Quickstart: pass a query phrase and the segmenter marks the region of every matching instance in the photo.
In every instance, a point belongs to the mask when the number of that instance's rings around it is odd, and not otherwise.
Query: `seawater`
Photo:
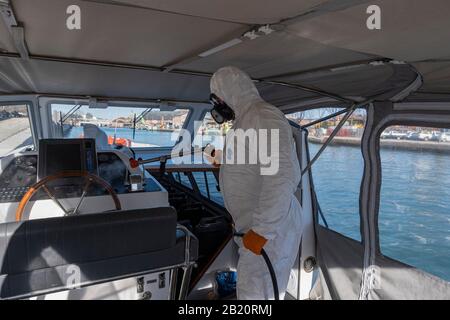
[[[421,269],[450,281],[450,155],[428,152],[388,149],[382,148],[380,152],[382,167],[382,179],[379,214],[380,245],[382,254]],[[322,210],[330,228],[356,240],[360,240],[359,195],[363,171],[363,160],[360,148],[355,147],[331,145],[321,156],[312,169],[315,188]],[[310,143],[310,151],[313,156],[320,146]]]

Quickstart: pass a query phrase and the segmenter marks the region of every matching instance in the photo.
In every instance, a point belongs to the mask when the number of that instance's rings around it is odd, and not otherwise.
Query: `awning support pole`
[[[353,104],[350,108],[346,109],[348,111],[347,112],[343,118],[336,127],[313,158],[302,172],[301,175],[302,178],[304,174],[310,170],[312,166],[331,142],[353,113],[356,109],[358,107],[366,104],[371,102],[366,102],[359,105],[360,104]]]

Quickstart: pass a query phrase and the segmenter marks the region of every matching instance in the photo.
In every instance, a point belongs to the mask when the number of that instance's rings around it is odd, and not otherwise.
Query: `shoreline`
[[[380,139],[380,148],[391,149],[398,149],[403,150],[416,151],[420,152],[422,151],[442,153],[450,153],[450,143],[443,142],[427,141],[398,140],[391,139]],[[360,147],[361,143],[360,138],[348,137],[335,137],[329,145],[336,145],[356,147]],[[322,138],[310,136],[308,138],[308,142],[315,144],[323,144],[328,137],[328,136],[320,137]]]

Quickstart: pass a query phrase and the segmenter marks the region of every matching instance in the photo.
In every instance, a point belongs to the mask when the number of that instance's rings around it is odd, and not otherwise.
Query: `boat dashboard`
[[[123,209],[131,209],[148,208],[162,206],[168,206],[168,197],[167,192],[155,178],[141,167],[131,167],[129,154],[116,149],[104,150],[96,150],[94,145],[94,151],[89,157],[89,151],[71,154],[66,139],[58,145],[59,141],[55,142],[58,147],[63,146],[57,156],[54,150],[50,148],[43,152],[45,145],[40,143],[40,151],[26,151],[15,153],[0,159],[0,222],[12,221],[14,217],[13,213],[29,190],[45,177],[53,175],[60,170],[71,170],[88,171],[92,174],[103,179],[120,200]],[[30,202],[52,202],[52,196],[57,199],[66,199],[66,204],[73,209],[70,199],[76,199],[85,198],[84,212],[88,212],[90,207],[93,212],[105,208],[104,212],[111,208],[108,191],[100,185],[93,183],[88,188],[84,188],[87,180],[81,177],[67,177],[50,181],[46,184],[46,188],[42,188],[34,194]],[[49,210],[49,206],[39,209],[39,205],[33,205],[32,210]],[[90,139],[77,139],[76,143]],[[139,180],[137,186],[133,178]],[[42,218],[43,213],[36,216]],[[91,203],[97,199],[97,204]],[[56,140],[52,139],[50,145]],[[46,191],[51,190],[51,195]]]
[[[0,202],[19,202],[30,187],[38,181],[37,176],[37,171],[38,155],[19,155],[13,159],[5,169],[0,173]],[[98,159],[98,176],[107,182],[114,190],[118,194],[126,194],[131,192],[129,183],[127,182],[130,172],[122,159],[114,152],[99,152],[97,157]],[[61,185],[56,188],[67,195],[80,196],[81,190],[72,179],[71,184]],[[142,192],[150,192],[161,191],[161,187],[151,178],[147,177],[144,182]],[[89,191],[89,195],[100,194],[106,192],[103,190],[92,190]],[[42,199],[48,197],[41,192],[37,197]]]

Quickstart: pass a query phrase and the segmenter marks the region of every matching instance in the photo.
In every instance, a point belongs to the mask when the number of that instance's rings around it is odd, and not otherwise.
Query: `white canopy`
[[[84,0],[0,0],[4,14],[0,26],[0,94],[30,93],[84,95],[115,98],[166,99],[203,102],[209,97],[209,75],[222,66],[232,65],[245,69],[254,79],[263,80],[258,84],[265,98],[279,106],[285,106],[321,96],[317,93],[300,90],[300,86],[311,87],[348,98],[369,98],[389,99],[421,79],[423,83],[408,99],[448,100],[450,93],[450,22],[448,18],[450,3],[446,0],[388,0],[368,1],[346,0],[282,0],[276,1],[250,0],[189,0]],[[375,4],[381,8],[382,30],[370,30],[366,27],[367,7]],[[81,30],[66,29],[67,7],[75,4],[81,8]],[[260,30],[254,39],[246,32]],[[14,20],[8,19],[8,9],[13,14]]]

